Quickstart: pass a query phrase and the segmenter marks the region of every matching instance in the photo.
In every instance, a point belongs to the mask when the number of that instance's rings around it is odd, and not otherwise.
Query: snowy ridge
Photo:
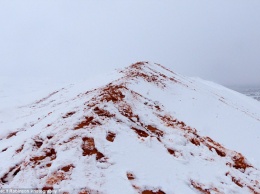
[[[160,65],[146,62],[139,62],[117,73],[109,78],[107,83],[102,86],[94,87],[88,85],[72,86],[56,91],[28,106],[20,107],[14,121],[1,121],[0,142],[0,159],[4,158],[0,165],[0,188],[29,188],[45,189],[59,188],[61,193],[109,193],[114,194],[127,193],[159,193],[260,193],[259,151],[255,147],[259,141],[260,127],[260,110],[258,102],[245,97],[223,87],[178,75]]]

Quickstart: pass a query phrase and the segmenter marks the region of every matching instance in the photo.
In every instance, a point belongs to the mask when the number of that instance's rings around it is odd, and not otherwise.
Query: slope
[[[140,62],[94,83],[83,83],[56,91],[32,104],[19,108],[14,121],[1,121],[0,154],[1,159],[0,174],[1,188],[35,188],[43,190],[58,188],[64,193],[185,193],[260,193],[259,151],[254,147],[258,141],[260,121],[258,102],[217,85],[196,79],[187,78],[174,73],[160,65],[144,62]],[[237,139],[241,140],[238,145]]]

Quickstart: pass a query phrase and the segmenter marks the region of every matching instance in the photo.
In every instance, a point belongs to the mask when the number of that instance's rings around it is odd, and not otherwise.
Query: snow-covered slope
[[[10,110],[7,116],[0,117],[0,188],[30,188],[47,189],[58,188],[63,193],[106,193],[110,194],[133,193],[170,193],[260,193],[260,152],[258,148],[260,132],[260,109],[259,102],[216,84],[193,78],[189,78],[176,74],[160,65],[144,62],[140,62],[118,72],[79,84],[69,86],[53,92],[29,105]]]

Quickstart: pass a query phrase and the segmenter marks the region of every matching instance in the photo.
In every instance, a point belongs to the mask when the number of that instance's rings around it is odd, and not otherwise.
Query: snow
[[[151,90],[148,83],[144,82],[135,85],[132,89],[145,96],[148,91],[150,99],[161,102],[165,107],[165,110],[171,111],[174,116],[200,131],[201,134],[211,137],[231,149],[238,150],[248,157],[248,159],[256,165],[260,167],[260,150],[255,147],[260,140],[260,106],[258,102],[241,94],[223,87],[214,83],[194,78],[190,79],[186,77],[179,77],[179,78],[183,84],[190,86],[186,88],[181,85],[170,86],[167,91],[163,90],[163,95],[158,95],[162,91],[158,88],[153,88]]]
[[[74,193],[85,190],[91,193],[141,193],[145,190],[160,191],[167,193],[197,193],[200,189],[214,193],[243,193],[260,192],[260,150],[255,147],[259,143],[260,130],[260,109],[259,102],[216,84],[196,78],[189,78],[172,72],[157,64],[144,62],[135,64],[123,70],[103,75],[75,84],[59,87],[55,84],[50,87],[57,87],[41,96],[36,90],[16,97],[26,98],[15,105],[10,104],[15,98],[0,97],[1,104],[6,104],[0,108],[0,156],[1,160],[0,169],[0,188],[58,188],[62,192]],[[109,131],[116,135],[112,142],[106,138]],[[135,179],[129,179],[127,173],[132,173]],[[67,170],[61,170],[67,166],[72,166]],[[236,158],[241,159],[240,163],[236,163]],[[8,95],[15,95],[14,91]],[[19,169],[16,174],[13,170]],[[26,103],[21,106],[22,101]],[[49,88],[45,87],[44,92]]]

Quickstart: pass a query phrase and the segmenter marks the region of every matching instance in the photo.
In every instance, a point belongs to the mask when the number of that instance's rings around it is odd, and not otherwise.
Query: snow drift
[[[141,193],[145,194],[154,193],[158,194],[169,193],[260,193],[260,151],[257,147],[260,134],[260,109],[259,102],[218,85],[195,78],[188,78],[177,74],[160,65],[146,62],[139,62],[106,77],[100,77],[96,80],[74,85],[55,91],[31,104],[14,109],[8,120],[5,116],[0,121],[0,188],[33,188],[41,190],[60,189],[60,193],[98,193],[119,194]]]

